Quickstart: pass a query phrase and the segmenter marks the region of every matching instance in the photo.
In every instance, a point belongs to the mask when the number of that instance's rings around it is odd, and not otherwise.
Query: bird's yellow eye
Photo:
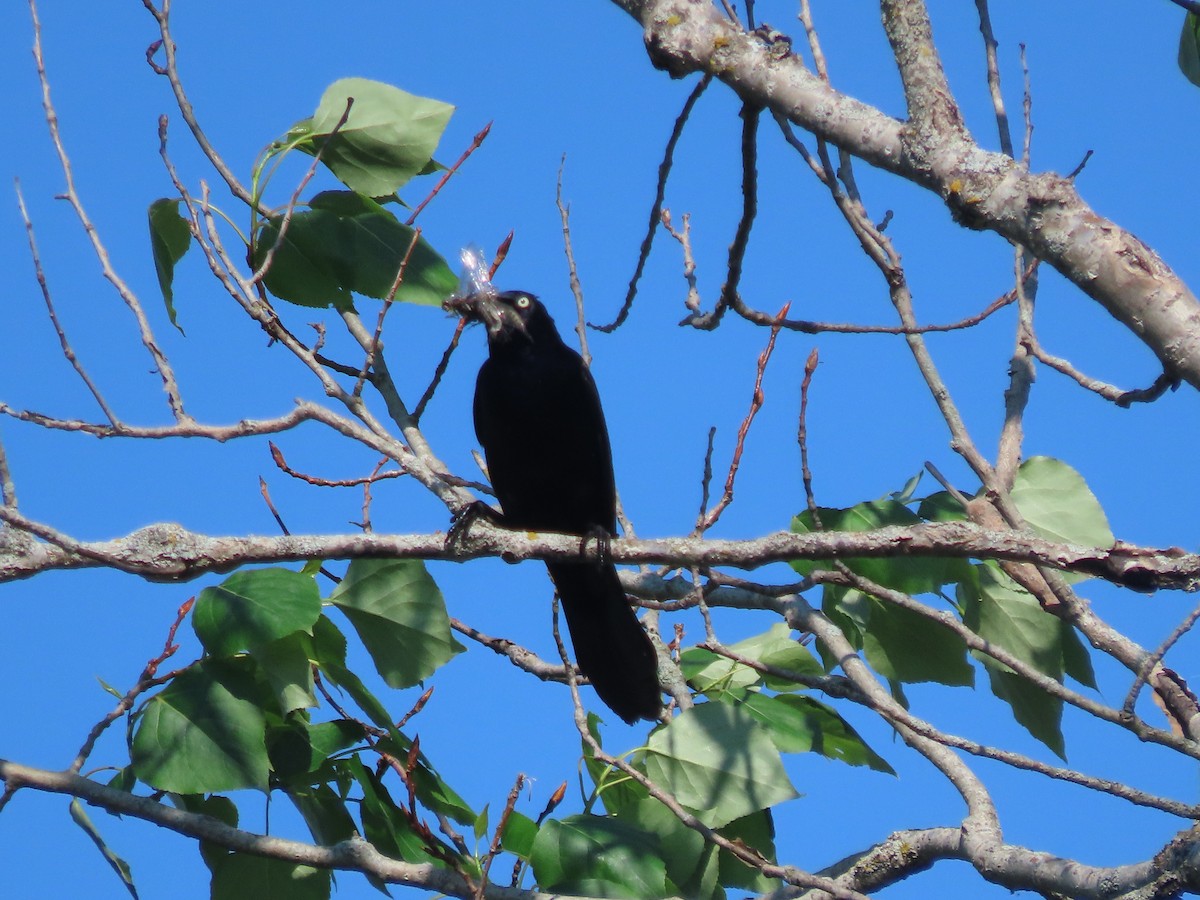
[[[532,299],[526,295],[520,295],[514,299],[514,306],[518,309],[524,310],[529,308],[532,304]]]

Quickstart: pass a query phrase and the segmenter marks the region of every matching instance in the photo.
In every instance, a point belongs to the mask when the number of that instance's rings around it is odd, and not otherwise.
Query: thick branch
[[[0,583],[31,576],[45,570],[107,567],[161,581],[185,581],[210,572],[224,572],[245,564],[373,557],[434,559],[459,562],[495,555],[508,560],[575,558],[581,553],[579,537],[509,531],[484,522],[473,524],[469,534],[447,547],[445,534],[407,535],[354,534],[343,535],[209,536],[192,532],[175,523],[159,523],[110,541],[80,542],[9,509],[0,508],[0,521],[41,541],[0,544]],[[773,562],[803,559],[915,556],[1015,560],[1089,574],[1138,589],[1165,588],[1192,590],[1200,585],[1200,556],[1177,548],[1155,549],[1120,543],[1110,548],[1086,548],[1007,531],[989,531],[964,521],[885,528],[867,532],[778,533],[743,541],[673,538],[649,540],[613,539],[610,557],[619,563],[706,567],[725,566],[750,569]],[[591,545],[582,552],[594,554]]]
[[[761,105],[868,162],[940,194],[956,220],[969,228],[995,231],[1049,263],[1122,322],[1151,348],[1168,372],[1200,388],[1200,303],[1179,277],[1143,241],[1093,211],[1078,194],[1071,180],[1053,173],[1031,173],[1006,155],[984,150],[955,122],[951,97],[934,97],[933,109],[908,124],[837,91],[807,69],[799,56],[779,54],[754,34],[743,31],[702,0],[612,0],[642,24],[651,61],[677,78],[693,72],[711,72],[746,100]],[[913,60],[933,51],[927,26],[889,30],[900,59]],[[910,108],[928,100],[927,93],[941,89],[932,75],[923,81],[915,63],[904,70]],[[922,19],[919,4],[890,4],[903,7],[910,18]]]
[[[329,869],[357,871],[372,875],[387,883],[415,886],[450,896],[468,898],[478,896],[473,888],[452,872],[429,863],[417,864],[400,861],[385,856],[363,839],[353,838],[329,847],[312,845],[289,839],[256,834],[232,827],[212,817],[184,811],[149,798],[114,789],[75,774],[38,769],[0,759],[0,777],[9,792],[24,788],[73,796],[113,813],[141,819],[163,828],[235,851]],[[541,892],[489,885],[481,895],[492,900],[550,900],[550,896]],[[570,900],[562,895],[554,895],[557,900]]]

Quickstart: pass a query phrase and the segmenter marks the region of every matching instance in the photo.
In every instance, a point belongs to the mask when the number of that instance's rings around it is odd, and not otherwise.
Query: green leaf
[[[315,787],[289,788],[286,793],[303,818],[316,843],[326,846],[331,846],[359,833],[347,808],[347,801],[327,784],[322,784]]]
[[[331,889],[331,876],[329,871],[286,861],[234,852],[220,861],[213,871],[211,885],[211,900],[244,900],[250,896],[258,900],[328,900]]]
[[[173,277],[175,265],[183,258],[190,246],[191,234],[189,222],[179,214],[179,200],[164,198],[155,201],[148,207],[148,217],[152,254],[158,280],[171,324],[178,328],[173,300]]]
[[[743,696],[750,687],[761,682],[760,675],[753,669],[704,648],[690,647],[680,654],[680,666],[687,681],[699,692],[714,698],[728,692],[737,698]]]
[[[786,776],[779,753],[766,730],[747,713],[726,703],[708,702],[684,711],[650,736],[647,747],[646,772],[652,781],[668,791],[709,827],[719,827],[748,814],[799,796]]]
[[[1063,659],[1065,673],[1081,684],[1094,690],[1098,688],[1089,650],[1073,627],[1068,626],[1064,623],[1062,631],[1063,645]]]
[[[131,767],[127,765],[117,770],[108,783],[109,787],[131,793],[136,785],[137,781],[136,775],[133,771]],[[110,811],[110,815],[120,817],[120,814],[114,813]]]
[[[657,838],[666,869],[669,893],[695,898],[723,896],[718,883],[718,870],[716,848],[707,844],[699,833],[687,827],[660,801],[646,796],[630,809],[628,817],[623,814],[622,819]]]
[[[1058,698],[1048,694],[1025,679],[994,665],[985,665],[993,694],[1010,705],[1016,721],[1028,730],[1030,734],[1044,744],[1062,759],[1066,759],[1064,739],[1061,728],[1063,702]]]
[[[105,860],[109,864],[120,879],[131,896],[137,900],[138,893],[132,877],[132,872],[128,863],[111,849],[91,820],[80,801],[73,797],[69,805],[69,810],[72,820],[82,829],[98,848]]]
[[[923,499],[918,506],[917,514],[922,520],[936,522],[962,521],[966,519],[966,512],[961,502],[954,496],[947,491],[939,491]]]
[[[1194,84],[1200,86],[1200,18],[1190,12],[1186,14],[1181,33],[1178,54],[1178,64],[1181,71],[1188,80]]]
[[[522,859],[528,860],[539,829],[538,825],[529,817],[514,810],[509,815],[505,823],[504,830],[501,837],[501,845],[502,849],[517,856]]]
[[[411,777],[417,799],[425,806],[437,813],[442,814],[461,824],[473,824],[478,818],[478,814],[444,780],[424,753],[419,753]],[[398,744],[391,738],[385,738],[378,744],[379,748],[401,759],[407,759],[413,743],[402,736],[402,741]]]
[[[718,830],[721,835],[732,840],[737,840],[754,849],[769,862],[776,862],[773,818],[769,810],[763,810],[737,820]],[[766,878],[756,869],[749,866],[722,849],[719,855],[719,875],[721,884],[742,888],[759,893],[769,893],[780,886],[780,881]]]
[[[1087,546],[1110,547],[1115,540],[1103,510],[1079,473],[1067,464],[1049,457],[1037,456],[1027,460],[1019,467],[1011,493],[1011,498],[1031,528],[1045,539]]]
[[[338,763],[351,775],[363,793],[361,813],[365,838],[384,854],[411,862],[430,863],[443,868],[445,863],[429,852],[428,845],[413,829],[405,814],[392,799],[383,783],[362,762],[357,755]],[[450,846],[430,836],[430,842],[451,857],[459,856]]]
[[[480,841],[487,833],[488,829],[489,809],[491,804],[485,804],[482,810],[473,823],[473,831],[476,842]]]
[[[262,266],[274,246],[264,283],[273,295],[302,306],[350,308],[353,292],[381,300],[389,296],[403,264],[405,274],[394,295],[397,301],[439,306],[457,285],[457,277],[441,256],[414,229],[401,223],[392,213],[368,197],[351,193],[330,191],[319,194],[310,201],[310,210],[294,210],[280,241],[284,215],[270,216],[255,240],[253,258],[256,269]]]
[[[744,696],[748,688],[761,683],[774,690],[787,691],[799,689],[803,686],[792,680],[760,673],[750,667],[703,648],[693,647],[681,653],[681,666],[688,681],[700,691],[714,698],[726,692],[736,698]],[[785,624],[777,623],[764,632],[741,641],[727,648],[737,655],[766,664],[778,669],[810,676],[819,676],[824,673],[821,664],[807,648],[791,637],[791,629]]]
[[[989,562],[975,567],[978,574],[977,581],[963,584],[960,588],[965,623],[988,642],[1002,648],[1041,673],[1061,682],[1064,674],[1066,653],[1065,642],[1074,636],[1069,625],[1043,610],[1035,598],[1009,578],[996,564]],[[993,693],[1011,705],[1016,720],[1061,757],[1064,753],[1064,742],[1061,730],[1062,701],[1050,695],[986,655],[980,655],[988,672]],[[1081,674],[1090,675],[1090,663]]]
[[[619,817],[625,817],[628,810],[649,796],[646,788],[627,776],[620,770],[596,759],[595,754],[590,744],[581,738],[581,747],[583,760],[588,773],[597,789],[597,795],[608,812]],[[599,746],[603,747],[600,730],[600,717],[590,711],[587,715],[587,726],[591,736]],[[630,763],[644,773],[644,769],[635,759]]]
[[[961,572],[961,560],[933,558],[880,557],[876,558],[845,558],[840,560],[854,572],[880,585],[913,595],[934,592],[944,584],[955,581]],[[909,526],[921,523],[921,519],[902,504],[893,500],[881,500],[856,505],[848,509],[818,509],[824,531],[871,531],[890,526]],[[806,575],[817,569],[833,569],[833,560],[795,560],[790,564],[799,574]],[[792,519],[791,531],[804,534],[814,532],[812,512],[806,511]]]
[[[237,807],[229,798],[215,794],[206,796],[201,794],[192,795],[170,794],[169,797],[176,806],[190,812],[209,816],[224,824],[234,828],[238,827],[239,817]],[[198,844],[201,857],[211,872],[222,860],[233,852],[215,843],[201,839]]]
[[[901,682],[935,682],[949,685],[966,686],[974,684],[974,671],[967,658],[965,640],[947,628],[913,611],[872,598],[866,598],[869,606],[869,618],[862,636],[864,652],[870,665],[883,677]]]
[[[816,752],[855,766],[867,766],[875,770],[896,775],[891,766],[870,748],[856,731],[836,711],[810,697],[793,695],[768,696],[752,692],[746,698],[743,705],[745,710],[768,729],[775,744],[782,753]]]
[[[215,587],[204,588],[198,596],[193,614],[193,627],[204,648],[213,656],[229,656],[242,651],[254,651],[271,642],[298,631],[309,633],[321,610],[320,595],[313,578],[282,568],[265,568],[237,572]]]
[[[391,195],[413,177],[426,171],[454,107],[440,101],[413,95],[391,85],[361,78],[346,78],[335,82],[325,90],[314,116],[296,125],[290,133],[307,132],[309,139],[298,148],[313,155],[321,151],[321,161],[350,189],[370,197]],[[354,101],[345,122],[338,128],[351,96]]]
[[[397,743],[403,743],[405,739],[396,728],[392,718],[386,708],[351,670],[345,666],[346,648],[346,639],[328,617],[322,615],[313,626],[314,659],[327,680],[350,695],[375,726],[387,731]]]
[[[666,896],[666,871],[657,840],[652,836],[617,819],[583,814],[545,822],[534,840],[530,861],[539,887],[544,892],[649,900]]]
[[[464,648],[453,638],[442,595],[420,560],[357,559],[351,563],[344,578],[331,595],[330,601],[343,611],[357,631],[385,682],[393,688],[411,687],[426,678]]]
[[[1036,598],[1018,585],[995,564],[990,562],[978,566],[978,603],[964,602],[964,620],[976,633],[989,642],[1003,648],[1016,657],[1044,674],[1060,680],[1063,673],[1062,638],[1062,621],[1042,609]],[[1007,667],[993,661],[991,664],[1011,672]],[[976,599],[967,592],[963,598],[970,600]]]
[[[265,744],[262,705],[249,660],[237,660],[206,660],[177,675],[164,689],[147,702],[138,720],[132,746],[132,763],[140,780],[158,789],[187,794],[207,793],[240,788],[266,789],[269,765]]]
[[[295,710],[311,708],[318,705],[314,693],[314,683],[311,664],[312,644],[310,636],[302,632],[296,632],[262,646],[254,655],[264,676],[274,691],[282,714],[286,716]]]
[[[301,781],[303,777],[317,770],[330,756],[363,740],[365,732],[359,723],[347,719],[311,724],[298,717],[294,717],[285,724],[267,728],[266,743],[273,770],[279,779]]]

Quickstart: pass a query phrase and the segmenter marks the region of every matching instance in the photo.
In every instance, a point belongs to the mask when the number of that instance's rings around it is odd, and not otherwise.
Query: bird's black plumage
[[[531,294],[514,291],[497,294],[481,293],[451,302],[452,308],[487,325],[490,356],[479,370],[474,401],[474,428],[486,455],[490,479],[503,513],[501,521],[509,527],[583,535],[616,535],[616,495],[608,434],[596,386],[580,355],[563,342],[544,306]],[[628,723],[640,718],[656,718],[662,708],[655,652],[626,599],[613,564],[582,561],[552,561],[546,564],[560,596],[579,668],[587,675],[603,702]]]

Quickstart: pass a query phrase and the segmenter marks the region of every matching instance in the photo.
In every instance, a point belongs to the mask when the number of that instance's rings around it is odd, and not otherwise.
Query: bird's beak
[[[525,324],[510,306],[498,300],[494,291],[484,290],[461,296],[452,296],[442,305],[445,309],[464,318],[469,322],[482,322],[487,328],[489,339],[507,337],[515,332],[526,333]]]
[[[485,315],[484,306],[495,305],[490,292],[481,291],[462,295],[456,294],[448,298],[443,304],[443,308],[470,321],[483,321]]]

